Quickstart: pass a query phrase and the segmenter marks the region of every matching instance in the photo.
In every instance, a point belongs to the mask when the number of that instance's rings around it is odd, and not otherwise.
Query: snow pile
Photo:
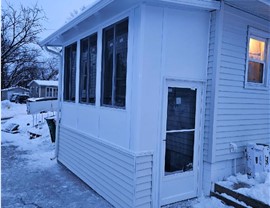
[[[270,205],[270,173],[263,172],[265,173],[258,174],[257,173],[255,178],[249,178],[245,173],[244,175],[239,173],[235,176],[232,176],[228,177],[225,181],[221,181],[217,183],[221,185],[228,188],[233,189],[235,184],[246,184],[246,187],[239,188],[234,190],[235,191],[252,198],[261,201],[266,204]]]
[[[38,116],[39,121],[37,126],[33,128],[33,118],[31,115],[27,115],[25,110],[27,105],[23,104],[15,104],[7,102],[2,103],[2,115],[13,115],[13,118],[9,119],[6,123],[2,124],[2,130],[7,126],[12,123],[19,124],[19,133],[15,134],[7,133],[2,131],[1,142],[2,146],[8,145],[12,145],[17,146],[18,150],[27,151],[30,153],[25,156],[28,160],[28,164],[32,167],[34,166],[38,168],[46,168],[56,164],[56,160],[50,160],[55,157],[54,151],[56,145],[51,143],[50,135],[48,126],[47,126],[46,122],[43,118],[47,114]],[[30,139],[29,131],[41,135],[35,139]],[[18,113],[16,115],[16,109]]]
[[[214,197],[201,197],[199,198],[198,199],[199,203],[193,205],[192,207],[195,208],[229,208],[232,206],[228,206],[223,203],[223,202],[218,199]]]
[[[19,104],[13,103],[7,100],[5,100],[1,102],[1,118],[7,118],[12,117],[16,115],[19,115],[26,114],[26,105],[24,104]]]

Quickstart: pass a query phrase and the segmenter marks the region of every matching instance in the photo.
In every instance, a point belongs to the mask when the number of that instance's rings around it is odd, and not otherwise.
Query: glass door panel
[[[165,175],[185,172],[193,170],[194,141],[195,123],[196,101],[196,90],[185,88],[169,87],[168,90],[167,120],[166,133],[165,163]]]

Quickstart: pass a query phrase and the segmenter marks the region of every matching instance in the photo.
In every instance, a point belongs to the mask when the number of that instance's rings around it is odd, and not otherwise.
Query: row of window
[[[103,29],[102,46],[102,58],[101,91],[101,105],[124,108],[125,107],[126,93],[127,56],[128,28],[128,19],[123,20]],[[80,41],[80,68],[79,91],[79,102],[82,103],[95,104],[96,100],[96,83],[97,49],[97,32],[85,38]],[[76,65],[77,43],[73,43],[65,48],[64,84],[64,101],[75,101],[76,83]]]
[[[58,97],[58,89],[57,88],[47,87],[46,88],[46,97]]]
[[[126,88],[127,60],[128,25],[128,18],[121,21],[103,29],[102,59],[101,90],[101,105],[106,106],[120,107],[125,108]],[[81,103],[95,104],[96,100],[96,83],[97,49],[97,32],[85,38],[80,41],[80,66],[79,101]],[[267,73],[267,68],[266,64],[267,56],[267,50],[268,40],[263,33],[251,29],[250,31],[248,61],[246,82],[249,84],[254,84],[265,85]],[[64,101],[75,101],[76,83],[76,64],[77,42],[65,47],[65,62],[64,85]]]

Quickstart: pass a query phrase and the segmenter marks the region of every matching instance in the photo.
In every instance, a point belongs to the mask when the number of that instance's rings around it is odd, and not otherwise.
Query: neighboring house
[[[30,90],[30,97],[35,97],[33,98],[40,97],[58,97],[58,81],[44,80],[32,80],[28,85],[28,86]]]
[[[236,172],[245,172],[244,149],[249,142],[269,144],[270,132],[269,61],[270,17],[269,12],[270,4],[262,0],[223,1],[197,0],[186,1],[182,0],[129,0],[101,0],[47,38],[41,43],[49,51],[54,47],[63,46],[62,60],[64,64],[60,80],[61,121],[57,130],[57,154],[58,160],[116,207],[159,207],[166,204],[199,196],[203,193],[209,194],[213,183]]]
[[[16,87],[12,87],[3,89],[1,91],[1,100],[10,100],[10,99],[13,93],[14,94],[24,94],[29,95],[29,89],[23,87],[17,86]]]

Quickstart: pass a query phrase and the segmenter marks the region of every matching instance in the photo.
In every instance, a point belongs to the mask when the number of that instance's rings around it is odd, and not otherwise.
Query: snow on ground
[[[38,125],[35,127],[33,127],[33,116],[26,114],[26,104],[19,104],[11,103],[8,101],[2,101],[2,118],[13,116],[12,118],[7,120],[3,125],[2,123],[2,130],[12,123],[19,124],[19,133],[15,134],[8,133],[6,132],[2,132],[2,136],[1,140],[2,146],[13,144],[13,145],[18,146],[19,150],[25,151],[29,151],[31,153],[25,157],[31,158],[30,164],[33,166],[42,167],[40,166],[47,167],[56,164],[56,160],[49,160],[54,157],[55,144],[52,144],[50,138],[49,130],[44,118],[51,115],[48,113],[41,114],[37,116],[37,121]],[[30,139],[30,133],[28,132],[33,132],[38,134],[42,136],[35,139]],[[35,121],[36,123],[36,119],[34,117]]]
[[[7,118],[12,117],[16,115],[26,114],[26,105],[24,104],[19,104],[13,103],[7,100],[5,100],[1,102],[1,118],[4,119],[2,118]]]
[[[238,184],[241,183],[249,185],[247,186],[249,187],[244,187],[237,189],[233,190],[235,191],[245,195],[263,202],[266,204],[270,205],[270,173],[263,172],[263,173],[258,174],[257,173],[255,178],[250,178],[245,174],[241,174],[239,173],[235,176],[231,176],[229,177],[224,181],[217,182],[221,185],[232,189],[233,189],[234,184]]]
[[[91,208],[112,208],[112,206],[88,186],[79,179],[62,165],[56,162],[54,155],[55,144],[51,143],[49,131],[46,123],[43,118],[51,114],[46,114],[38,115],[36,123],[38,123],[37,128],[33,126],[33,117],[26,114],[26,108],[25,104],[16,104],[5,101],[1,104],[2,110],[2,118],[13,116],[10,119],[2,121],[2,129],[12,123],[19,124],[19,133],[13,134],[1,131],[1,162],[2,166],[1,177],[1,205],[6,208],[23,207],[27,208],[34,207],[44,207]],[[30,139],[29,131],[33,131],[43,136],[34,139]]]
[[[202,196],[202,197],[197,198],[184,201],[175,203],[173,204],[163,206],[162,208],[233,208],[230,206],[228,206],[223,203],[223,202],[218,199],[214,197],[206,197]]]
[[[213,207],[218,208],[227,208],[232,207],[226,205],[218,199],[214,197],[208,198],[210,197],[201,197],[200,199],[199,197],[199,202],[191,207],[196,208],[215,208]]]

